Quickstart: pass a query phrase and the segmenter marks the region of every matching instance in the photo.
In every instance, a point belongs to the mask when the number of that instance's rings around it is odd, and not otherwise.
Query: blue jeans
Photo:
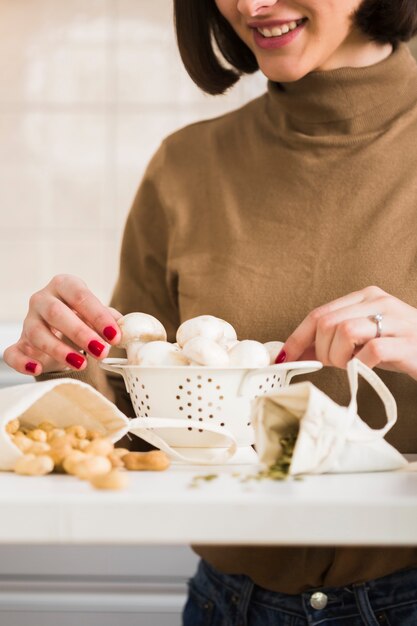
[[[254,584],[246,575],[226,575],[216,570],[205,562],[201,560],[196,574],[189,582],[189,595],[183,613],[183,626],[417,626],[417,569],[404,570],[391,575],[361,584],[356,584],[338,588],[324,588],[316,589],[297,595],[291,595],[269,591]]]

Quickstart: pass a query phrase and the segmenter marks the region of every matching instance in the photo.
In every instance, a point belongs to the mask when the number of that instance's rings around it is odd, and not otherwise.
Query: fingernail
[[[81,366],[82,366],[85,360],[83,356],[77,353],[69,353],[66,358],[67,363],[72,366],[79,370]]]
[[[94,355],[98,357],[99,357],[105,348],[103,344],[96,340],[93,340],[89,342],[88,346],[88,350]]]
[[[117,335],[117,331],[114,327],[110,326],[107,326],[103,331],[103,335],[110,341]]]
[[[283,350],[281,350],[279,354],[277,356],[275,360],[275,364],[279,364],[284,363],[287,357],[286,352]]]
[[[32,362],[27,362],[25,366],[25,370],[31,373],[33,373],[36,371],[37,365],[36,363]]]

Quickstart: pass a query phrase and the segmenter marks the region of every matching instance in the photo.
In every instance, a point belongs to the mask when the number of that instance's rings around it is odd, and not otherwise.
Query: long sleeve
[[[124,229],[121,252],[119,274],[110,304],[123,314],[135,311],[141,311],[155,316],[166,327],[169,341],[174,341],[176,330],[179,324],[179,318],[177,296],[177,283],[175,273],[169,270],[170,226],[167,216],[167,209],[162,201],[161,181],[165,152],[164,143],[151,161],[136,195]],[[116,402],[120,409],[128,415],[133,415],[133,410],[121,376],[108,375],[108,379],[115,393]],[[113,348],[111,356],[125,356],[125,352]]]

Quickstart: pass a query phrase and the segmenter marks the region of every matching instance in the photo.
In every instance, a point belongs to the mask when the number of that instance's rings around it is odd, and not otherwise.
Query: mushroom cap
[[[238,343],[239,343],[239,340],[235,339],[229,339],[231,338],[222,337],[218,342],[219,345],[228,351]]]
[[[121,330],[122,336],[118,346],[126,348],[128,344],[134,341],[138,341],[144,343],[157,340],[166,341],[167,335],[164,327],[156,318],[149,314],[138,312],[132,312],[120,318],[117,322]]]
[[[242,340],[228,351],[231,366],[252,368],[265,367],[270,364],[270,358],[268,350],[262,343],[252,340]]]
[[[138,364],[144,367],[161,366],[179,366],[190,365],[188,360],[172,343],[161,341],[153,341],[141,345],[143,346],[138,350]]]
[[[284,342],[276,341],[272,341],[264,343],[265,348],[268,350],[270,357],[270,364],[274,364],[276,359],[276,358],[280,352],[284,344]]]
[[[237,338],[236,332],[232,325],[221,319],[211,315],[202,315],[188,320],[182,323],[178,329],[176,337],[178,344],[182,347],[191,339],[198,336],[204,337],[214,341],[218,341],[223,338],[232,339],[236,340]]]
[[[195,364],[216,367],[227,367],[229,364],[229,359],[227,351],[223,348],[215,341],[209,338],[202,336],[195,336],[185,343],[182,351],[184,356]]]

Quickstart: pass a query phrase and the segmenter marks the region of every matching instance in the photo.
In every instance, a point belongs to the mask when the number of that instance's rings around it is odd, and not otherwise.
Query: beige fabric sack
[[[23,426],[35,426],[44,421],[49,421],[63,428],[75,424],[83,425],[89,429],[98,431],[114,442],[118,440],[127,432],[129,421],[125,415],[111,402],[89,385],[77,380],[68,378],[31,383],[0,389],[0,470],[11,470],[18,459],[22,456],[22,452],[15,446],[6,430],[6,425],[15,418],[19,419]]]
[[[159,418],[137,418],[129,419],[109,400],[90,385],[71,378],[62,378],[51,380],[31,383],[0,389],[0,470],[12,470],[16,462],[23,454],[13,442],[6,430],[7,424],[17,417],[23,426],[36,426],[44,421],[48,421],[62,428],[76,424],[83,425],[89,430],[96,430],[114,443],[130,432],[140,437],[145,435],[145,440],[164,451],[174,460],[178,460],[173,452],[152,429],[184,429],[184,420]],[[206,424],[202,436],[209,438],[213,445],[225,446],[213,450],[211,462],[223,463],[228,461],[236,451],[236,442],[231,434],[227,433],[218,426]],[[189,462],[207,464],[207,460],[197,458]],[[186,425],[192,423],[190,419]]]
[[[290,475],[304,474],[339,473],[395,470],[407,466],[407,460],[383,438],[396,422],[397,416],[396,403],[391,393],[375,372],[356,359],[352,359],[348,364],[347,371],[351,394],[350,406],[340,406],[312,384],[308,382],[296,383],[273,394],[261,397],[256,400],[253,407],[252,420],[255,430],[256,448],[261,462],[269,467],[278,460],[282,451],[280,439],[284,436],[298,432],[289,471]],[[387,421],[383,428],[373,429],[362,420],[357,413],[357,395],[359,374],[372,386],[384,404]]]

